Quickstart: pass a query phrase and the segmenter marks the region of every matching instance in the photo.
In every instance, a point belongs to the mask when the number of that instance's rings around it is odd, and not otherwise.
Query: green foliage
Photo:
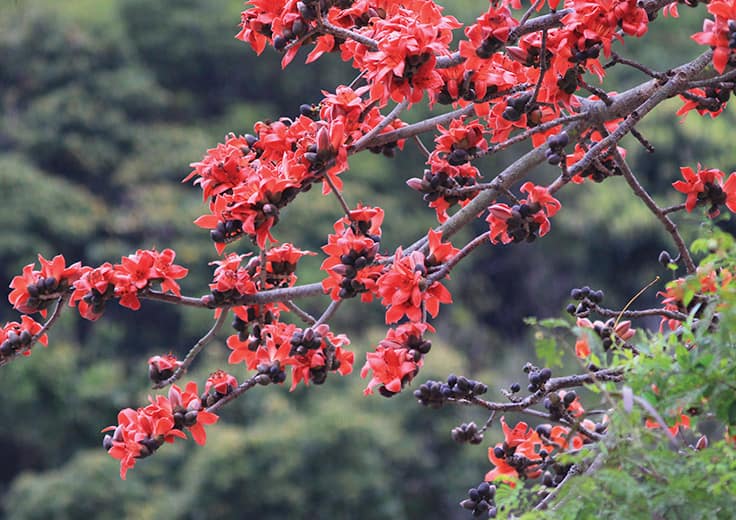
[[[608,356],[605,366],[619,366],[626,369],[626,388],[622,393],[611,383],[595,385],[603,406],[610,409],[607,435],[601,443],[592,445],[590,452],[576,461],[583,472],[561,487],[551,505],[542,512],[530,513],[521,518],[573,519],[578,518],[629,518],[706,519],[730,516],[736,486],[736,448],[733,437],[736,420],[736,396],[732,382],[736,367],[733,350],[736,345],[736,287],[725,282],[716,294],[710,293],[708,302],[692,308],[690,320],[673,334],[657,333],[638,341],[639,356]],[[708,254],[701,263],[697,274],[685,280],[692,293],[700,292],[701,280],[711,272],[718,273],[718,280],[728,281],[736,259],[733,237],[715,230],[696,242],[694,249]],[[503,488],[497,504],[506,508],[498,518],[510,518],[540,501],[534,498],[530,487],[512,490]],[[644,427],[644,418],[652,419],[648,409],[641,406],[636,399],[643,399],[664,418],[668,427],[683,422],[682,413],[690,422],[690,427],[675,431],[674,441],[669,441],[660,425]],[[540,335],[541,355],[550,355],[548,335]],[[548,326],[560,326],[563,322],[547,321]]]

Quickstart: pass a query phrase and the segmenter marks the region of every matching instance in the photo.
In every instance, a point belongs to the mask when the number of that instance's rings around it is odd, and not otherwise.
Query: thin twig
[[[625,179],[634,192],[660,221],[668,232],[672,237],[683,260],[688,274],[693,274],[696,270],[693,260],[674,222],[666,215],[662,211],[646,190],[641,185],[638,181],[630,168],[616,147],[612,149],[614,157],[622,171]]]
[[[451,258],[441,265],[441,266],[438,270],[427,277],[426,282],[427,287],[429,287],[435,282],[447,276],[454,267],[469,254],[480,245],[489,240],[489,232],[486,232],[476,237],[467,244]]]
[[[581,473],[580,469],[578,464],[573,464],[570,468],[565,476],[561,482],[545,496],[545,498],[537,504],[534,508],[535,511],[540,511],[544,509],[548,506],[551,501],[555,499],[562,489],[568,482],[571,478]]]
[[[338,301],[333,300],[328,306],[322,314],[316,321],[313,326],[318,326],[322,324],[327,322],[334,314],[340,306],[343,300],[336,300]]]
[[[220,408],[241,395],[256,385],[256,379],[257,375],[255,375],[241,383],[236,389],[229,394],[224,397],[211,406],[206,409],[206,411],[211,412],[216,412]]]
[[[201,338],[197,342],[189,351],[181,364],[169,378],[154,385],[153,388],[163,388],[173,383],[179,379],[185,374],[192,363],[201,352],[207,344],[211,342],[222,327],[229,313],[229,306],[222,309],[219,316],[209,331]]]
[[[633,319],[656,316],[683,321],[687,320],[687,315],[679,312],[656,308],[639,310],[626,310],[622,311],[604,308],[595,305],[590,309],[594,312],[604,317],[616,317],[620,316],[629,319]]]
[[[367,133],[362,136],[358,141],[351,145],[351,149],[356,150],[360,150],[365,148],[365,144],[369,142],[377,135],[397,118],[407,107],[409,103],[408,99],[404,99],[393,108],[390,113],[385,116],[380,122]]]
[[[283,302],[286,306],[304,322],[310,325],[314,325],[316,321],[314,317],[307,312],[302,309],[298,306],[292,301],[288,300],[289,301]]]
[[[661,79],[666,78],[666,74],[656,71],[637,62],[620,56],[614,52],[611,55],[611,61],[602,66],[604,68],[608,68],[619,63],[632,67],[655,79]]]
[[[338,190],[335,184],[326,172],[323,176],[323,180],[328,184],[332,192],[337,199],[342,209],[345,214],[349,219],[350,213],[350,208],[342,194]]]
[[[431,155],[429,151],[421,140],[419,136],[417,135],[416,135],[412,137],[414,141],[417,145],[420,150],[427,158]]]
[[[618,368],[613,369],[604,369],[594,372],[549,379],[543,387],[521,400],[509,403],[500,403],[492,402],[476,397],[471,397],[471,402],[492,411],[522,411],[539,402],[548,394],[555,391],[566,388],[577,387],[602,381],[609,381],[620,382],[623,378],[623,370]]]

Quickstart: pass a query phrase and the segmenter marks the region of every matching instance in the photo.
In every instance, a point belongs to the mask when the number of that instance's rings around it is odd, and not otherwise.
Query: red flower
[[[373,393],[373,388],[377,385],[382,385],[391,394],[400,392],[403,386],[413,379],[421,365],[421,361],[418,362],[408,356],[408,349],[402,348],[387,348],[379,345],[375,352],[366,354],[367,361],[361,371],[361,377],[366,378],[370,370],[373,374],[363,394],[369,395]]]
[[[172,385],[169,391],[168,400],[171,404],[173,415],[177,428],[180,428],[179,421],[189,430],[193,438],[197,444],[202,445],[206,444],[206,433],[203,426],[213,424],[218,421],[219,417],[215,414],[202,409],[199,393],[195,382],[188,382],[183,393],[177,385]]]
[[[382,299],[382,304],[388,307],[386,313],[386,323],[396,323],[405,315],[410,321],[422,321],[421,307],[423,303],[427,312],[433,317],[437,317],[440,303],[451,303],[452,299],[448,290],[439,281],[434,281],[428,287],[426,278],[427,270],[424,256],[419,250],[402,257],[402,249],[398,248],[392,266],[378,279],[378,291]]]
[[[528,198],[511,207],[503,203],[497,203],[488,207],[489,215],[486,220],[490,226],[490,240],[492,244],[500,242],[507,244],[512,242],[531,241],[547,234],[550,228],[548,217],[554,215],[561,207],[560,202],[551,196],[546,188],[528,182],[521,186],[521,191],[528,193]]]
[[[714,68],[720,73],[724,72],[732,55],[733,50],[730,45],[730,40],[734,32],[729,24],[736,20],[736,0],[714,0],[708,3],[708,12],[714,15],[714,20],[704,20],[703,27],[703,31],[692,35],[692,39],[702,45],[707,45],[713,48],[713,60]]]
[[[382,395],[389,397],[398,392],[415,377],[423,363],[423,357],[430,349],[431,343],[423,339],[424,332],[434,332],[434,328],[426,322],[408,322],[388,330],[386,337],[381,341],[373,353],[367,353],[366,357],[367,361],[361,371],[361,377],[365,378],[372,370],[372,377],[367,387],[364,391],[365,395],[372,394],[374,386],[381,385],[379,389]]]
[[[83,275],[74,283],[74,291],[70,300],[70,305],[77,305],[80,314],[83,318],[94,321],[100,317],[103,313],[106,300],[113,296],[117,277],[112,264],[106,262],[99,267],[85,271]]]
[[[295,247],[290,243],[286,243],[281,246],[269,249],[266,253],[266,278],[267,288],[293,286],[297,279],[294,273],[296,269],[296,265],[300,258],[306,255],[315,255],[315,253],[308,251],[303,251]]]
[[[228,394],[235,389],[238,385],[237,379],[232,375],[222,370],[217,370],[208,377],[205,384],[205,392],[208,393],[213,390],[224,396]]]
[[[391,5],[385,19],[377,17],[373,18],[371,37],[378,41],[378,49],[374,51],[368,50],[361,44],[352,40],[345,42],[341,47],[343,59],[353,59],[353,66],[363,71],[370,86],[371,99],[385,105],[389,99],[399,102],[407,98],[412,104],[420,101],[425,91],[434,92],[443,86],[442,76],[435,70],[436,55],[450,54],[448,48],[452,38],[452,30],[460,26],[455,18],[441,15],[440,10],[433,2],[421,2],[421,7],[414,10],[407,9],[399,4]]]
[[[149,378],[156,383],[169,379],[182,364],[182,362],[177,360],[173,354],[170,353],[162,356],[158,355],[152,357],[148,359],[149,369]]]
[[[286,324],[279,322],[275,322],[260,327],[260,336],[251,335],[245,341],[241,341],[237,335],[230,336],[227,340],[227,345],[232,351],[228,359],[228,363],[233,364],[244,362],[249,370],[256,370],[259,365],[271,365],[278,363],[282,368],[292,363],[290,359],[291,339],[296,328],[294,324]]]
[[[20,322],[9,322],[0,328],[0,359],[7,356],[8,357],[20,352],[25,356],[29,356],[31,352],[30,347],[34,337],[43,329],[42,325],[38,323],[27,315],[23,315]],[[48,338],[45,333],[37,340],[44,346],[48,346]]]
[[[575,344],[575,353],[577,357],[582,358],[586,358],[591,355],[591,351],[587,335],[583,333],[577,340]]]
[[[706,184],[722,184],[724,173],[716,169],[702,169],[698,163],[697,173],[689,167],[681,167],[680,170],[685,181],[675,181],[672,185],[676,190],[687,195],[686,204],[686,209],[689,213],[693,210],[700,200],[700,194],[705,192],[705,188]]]
[[[58,254],[50,261],[39,255],[40,270],[34,270],[35,264],[29,264],[24,267],[21,275],[14,277],[10,284],[11,291],[8,298],[13,307],[20,312],[28,314],[40,311],[42,315],[46,315],[46,308],[64,292],[81,276],[85,269],[78,262],[66,268],[64,256]]]

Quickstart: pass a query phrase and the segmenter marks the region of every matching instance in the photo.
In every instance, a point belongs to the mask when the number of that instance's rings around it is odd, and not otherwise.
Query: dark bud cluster
[[[601,49],[601,43],[595,43],[590,40],[586,40],[586,44],[585,48],[581,50],[575,51],[570,59],[574,63],[584,63],[588,59],[596,59],[599,57]]]
[[[553,488],[558,486],[565,478],[573,464],[562,464],[550,460],[550,464],[547,465],[547,470],[543,473],[541,481],[544,486]]]
[[[708,214],[712,218],[717,217],[720,213],[719,206],[726,203],[727,196],[721,187],[708,181],[704,185],[704,190],[697,195],[698,203],[709,204]]]
[[[441,407],[447,399],[464,399],[469,400],[474,397],[487,393],[488,387],[484,383],[461,376],[451,374],[445,382],[430,380],[421,385],[418,389],[414,391],[414,396],[422,405],[437,408]]]
[[[729,20],[728,23],[729,35],[728,33],[729,45],[729,49],[736,49],[736,20]]]
[[[611,153],[607,153],[607,154],[594,160],[591,165],[578,174],[584,178],[588,178],[597,183],[602,182],[608,178],[614,176],[621,176],[623,173],[617,164]]]
[[[529,392],[535,392],[541,389],[551,377],[552,375],[551,369],[546,367],[539,369],[528,365],[524,367],[524,371],[528,373],[528,379],[529,383],[527,388]]]
[[[441,90],[437,97],[437,102],[446,105],[453,103],[461,99],[477,103],[488,101],[494,97],[498,90],[496,86],[492,85],[487,88],[484,98],[477,98],[475,86],[472,80],[472,72],[466,71],[461,82],[457,87],[457,96],[451,94],[446,83]]]
[[[497,510],[494,499],[495,499],[496,486],[483,481],[476,487],[468,489],[468,498],[458,504],[463,508],[472,512],[473,516],[477,518],[483,517],[488,518],[495,518],[497,514]]]
[[[422,199],[429,204],[443,197],[451,206],[460,201],[466,200],[474,197],[477,192],[471,191],[457,192],[458,188],[470,187],[476,184],[475,178],[467,176],[450,176],[445,170],[435,173],[428,169],[424,171],[423,179],[413,178],[406,182],[411,188],[424,194]],[[458,160],[468,161],[469,157],[468,152],[464,150],[458,149],[449,155],[448,160],[451,164],[452,157],[456,156]]]
[[[334,272],[343,277],[339,293],[341,299],[351,298],[368,290],[363,283],[356,279],[359,271],[364,268],[374,263],[375,257],[380,247],[380,237],[374,235],[368,237],[374,241],[374,245],[369,249],[357,251],[353,249],[339,258],[341,263],[331,268]]]
[[[460,443],[480,444],[483,440],[484,437],[482,432],[478,428],[474,421],[469,423],[463,423],[459,426],[452,429],[451,432],[451,436],[454,441]]]
[[[210,237],[214,243],[229,243],[239,238],[243,234],[242,221],[235,219],[218,222],[216,228],[210,231]]]
[[[592,309],[603,301],[604,293],[602,290],[594,290],[587,286],[580,288],[573,288],[570,293],[571,298],[579,302],[576,306],[573,302],[566,307],[566,311],[573,316],[584,317],[588,315]]]
[[[560,393],[551,393],[543,400],[543,405],[549,412],[551,420],[556,421],[565,416],[570,405],[574,402],[578,395],[573,391],[565,392],[561,398]],[[549,425],[541,425],[537,428],[537,432],[540,436],[549,437],[550,431],[551,431]]]
[[[533,242],[539,236],[540,224],[533,217],[542,209],[538,203],[528,204],[524,203],[522,204],[516,204],[510,208],[512,215],[507,221],[507,233],[511,238],[513,243],[528,242]]]
[[[284,382],[286,378],[286,374],[278,361],[275,361],[271,364],[261,364],[257,366],[258,373],[255,377],[256,383],[265,386],[271,383],[279,384]]]
[[[304,154],[304,158],[309,164],[309,171],[316,175],[315,179],[319,178],[321,174],[335,164],[336,152],[329,147],[321,149],[320,150],[317,144],[312,144],[307,147],[307,151]]]
[[[534,126],[539,123],[539,118],[541,118],[541,112],[539,107],[535,102],[534,104],[530,103],[532,99],[532,94],[527,92],[520,95],[508,98],[507,103],[507,108],[503,111],[502,116],[505,119],[509,121],[517,121],[521,118],[523,114],[528,114],[528,126]]]
[[[92,288],[90,292],[85,295],[83,299],[91,308],[93,313],[96,315],[100,315],[104,312],[106,301],[114,296],[114,284],[108,284],[106,290],[103,292],[98,291],[96,288]]]
[[[567,94],[571,95],[578,89],[579,85],[579,78],[581,73],[578,69],[578,67],[572,67],[566,71],[566,73],[557,80],[557,85],[559,89]]]
[[[430,341],[423,338],[412,335],[407,338],[406,345],[408,349],[407,357],[417,362],[430,351],[432,345]]]
[[[556,135],[552,135],[547,138],[547,143],[548,147],[545,153],[548,163],[554,165],[559,164],[562,160],[564,156],[564,148],[568,145],[569,141],[568,134],[564,131],[563,131]]]
[[[432,55],[431,53],[426,51],[420,54],[412,54],[405,57],[404,62],[405,60],[403,75],[403,79],[412,84],[413,80],[413,76],[419,72],[422,66],[423,66],[431,59]]]
[[[27,290],[29,297],[26,301],[25,306],[32,308],[38,311],[48,308],[55,300],[58,295],[66,291],[69,287],[68,281],[64,279],[59,280],[54,277],[47,277],[45,278],[40,278],[36,283],[27,285]]]
[[[327,2],[316,2],[307,0],[306,2],[302,1],[297,3],[297,7],[301,16],[294,19],[290,27],[284,28],[282,34],[278,35],[273,38],[273,45],[276,50],[280,52],[284,51],[288,45],[297,41],[301,38],[306,35],[310,28],[310,22],[316,19],[318,14],[317,5],[321,3],[327,4]],[[329,9],[329,5],[326,5],[326,9]]]
[[[236,315],[233,320],[232,325],[233,329],[238,333],[238,339],[241,341],[245,341],[249,336],[249,325],[255,324],[253,331],[259,333],[256,335],[260,337],[260,323],[267,324],[271,324],[273,321],[273,315],[271,311],[262,312],[262,307],[256,305],[247,307],[246,315],[247,321]]]
[[[311,119],[315,121],[319,119],[319,106],[315,106],[314,104],[301,104],[299,108],[300,114]]]
[[[318,350],[322,345],[323,338],[316,330],[310,327],[303,330],[299,330],[295,331],[291,339],[291,345],[290,356],[299,355],[306,355],[309,350]]]
[[[604,350],[607,351],[613,347],[615,342],[620,344],[621,340],[615,336],[614,331],[615,322],[614,318],[610,318],[602,325],[596,321],[594,328],[594,330],[601,339]]]
[[[6,338],[0,345],[0,359],[12,356],[19,352],[24,350],[29,347],[32,341],[33,337],[28,330],[22,330],[18,329],[18,330],[7,332]]]

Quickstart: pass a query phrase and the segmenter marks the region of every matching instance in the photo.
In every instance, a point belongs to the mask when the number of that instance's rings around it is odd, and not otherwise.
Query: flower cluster
[[[20,322],[9,322],[4,324],[0,329],[0,360],[5,359],[20,353],[26,356],[31,354],[28,348],[42,329],[42,325],[38,323],[27,315],[23,315]],[[47,334],[44,334],[37,338],[42,345],[47,346],[48,342]]]
[[[173,443],[176,438],[187,438],[183,429],[188,429],[194,439],[200,446],[206,443],[206,434],[204,426],[214,423],[218,420],[218,416],[203,409],[196,383],[190,381],[183,391],[175,384],[171,387],[167,396],[158,395],[154,398],[149,398],[150,402],[148,406],[136,410],[129,408],[122,410],[118,415],[118,425],[103,429],[114,433],[105,435],[103,446],[113,458],[120,460],[120,477],[125,480],[127,471],[134,466],[137,460],[151,455],[165,442]]]
[[[181,295],[180,288],[176,280],[184,278],[189,270],[173,263],[176,254],[170,248],[159,252],[155,250],[139,250],[134,254],[122,258],[120,264],[106,263],[97,268],[82,266],[79,262],[67,267],[63,255],[57,255],[51,262],[39,255],[40,270],[34,269],[34,264],[25,265],[22,275],[14,277],[10,285],[12,290],[8,298],[15,308],[26,315],[39,311],[44,315],[48,306],[66,293],[71,292],[70,304],[78,307],[81,316],[90,320],[96,320],[104,311],[105,302],[111,298],[118,298],[121,305],[137,311],[140,307],[139,295],[158,284],[162,292],[170,292],[177,296]]]
[[[31,314],[39,311],[45,316],[47,307],[57,300],[59,295],[64,293],[77,281],[84,271],[79,261],[67,267],[63,255],[57,255],[50,261],[38,254],[40,269],[35,269],[35,262],[24,266],[22,274],[13,278],[10,284],[11,291],[8,298],[15,309],[24,314]]]
[[[329,274],[323,281],[322,285],[325,292],[329,293],[333,300],[350,298],[360,294],[363,302],[371,302],[377,290],[377,281],[384,267],[378,264],[382,222],[384,214],[382,209],[358,205],[358,209],[350,211],[349,215],[337,221],[334,227],[335,233],[328,236],[328,243],[322,249],[328,256],[321,265],[321,269]]]
[[[435,332],[432,326],[425,322],[407,322],[389,330],[386,336],[378,345],[375,351],[366,354],[367,360],[361,371],[361,377],[366,378],[371,372],[371,378],[364,392],[367,396],[373,393],[373,388],[377,386],[380,394],[386,397],[390,397],[401,391],[417,374],[423,363],[423,356],[431,349],[431,343],[423,339],[424,332]]]
[[[504,244],[535,240],[538,237],[544,236],[550,229],[549,217],[553,216],[561,207],[559,201],[549,194],[546,188],[528,182],[521,186],[521,191],[527,193],[528,197],[511,207],[503,203],[497,203],[488,207],[489,215],[486,220],[490,227],[490,239],[492,243],[500,242]]]
[[[266,375],[269,380],[263,379],[263,384],[284,382],[286,376],[284,371],[288,367],[292,367],[292,391],[302,380],[307,385],[311,382],[315,384],[323,384],[329,372],[337,372],[344,376],[351,373],[354,360],[354,354],[342,348],[350,342],[345,335],[334,335],[325,324],[312,328],[300,329],[292,324],[286,324],[275,320],[271,323],[254,326],[250,334],[244,339],[239,335],[232,335],[227,340],[227,345],[232,351],[228,359],[229,364],[244,362],[248,370],[255,370],[262,375]]]
[[[684,180],[679,180],[673,183],[673,187],[678,191],[687,195],[686,202],[686,209],[689,213],[699,204],[709,205],[708,216],[715,219],[720,213],[720,206],[725,205],[731,211],[736,213],[736,172],[731,173],[728,179],[724,182],[725,173],[717,169],[704,169],[698,164],[697,172],[689,167],[681,167],[680,170]]]
[[[155,250],[139,250],[134,254],[122,258],[120,264],[113,265],[108,263],[94,269],[87,267],[82,268],[82,273],[78,280],[73,283],[74,291],[71,296],[70,305],[77,305],[81,316],[90,320],[97,320],[104,311],[106,301],[112,298],[118,298],[121,305],[134,310],[140,309],[139,295],[153,288],[158,283],[162,292],[169,292],[177,296],[181,296],[180,288],[176,280],[184,278],[189,270],[174,263],[176,253],[169,248],[159,252]]]
[[[431,248],[427,257],[420,251],[414,251],[404,256],[401,246],[396,252],[393,262],[378,280],[378,293],[382,299],[381,303],[387,307],[386,314],[386,323],[395,323],[399,321],[405,316],[412,322],[423,321],[423,310],[433,317],[437,316],[440,303],[447,304],[453,302],[450,293],[439,281],[428,280],[428,268],[433,266],[427,264],[427,260],[434,255],[434,262],[442,263],[454,254],[454,248],[449,249],[441,248],[440,235],[434,235],[433,241],[436,249]]]
[[[399,102],[405,99],[412,103],[420,101],[425,91],[432,92],[438,91],[443,85],[442,78],[435,68],[437,56],[449,55],[449,45],[452,40],[452,30],[461,26],[453,16],[442,16],[440,7],[431,0],[414,0],[406,5],[390,2],[386,4],[385,17],[375,17],[361,33],[374,39],[377,43],[377,49],[370,49],[355,40],[346,41],[341,47],[342,59],[351,59],[354,67],[364,72],[366,79],[371,86],[370,98],[384,104],[390,99]]]
[[[535,429],[530,428],[525,422],[519,422],[511,429],[503,416],[500,420],[504,435],[504,441],[488,449],[488,458],[495,468],[486,474],[485,481],[492,482],[498,480],[504,481],[514,486],[517,478],[527,479],[541,477],[546,470],[554,467],[556,453],[579,449],[586,443],[591,442],[590,438],[582,434],[574,432],[569,426],[542,424]],[[584,412],[574,393],[552,394],[578,418]],[[605,425],[596,423],[586,418],[579,423],[583,431],[599,432],[605,429]],[[545,478],[543,484],[554,485],[554,475],[549,475],[553,479]],[[563,475],[557,481],[557,483],[562,480]]]

